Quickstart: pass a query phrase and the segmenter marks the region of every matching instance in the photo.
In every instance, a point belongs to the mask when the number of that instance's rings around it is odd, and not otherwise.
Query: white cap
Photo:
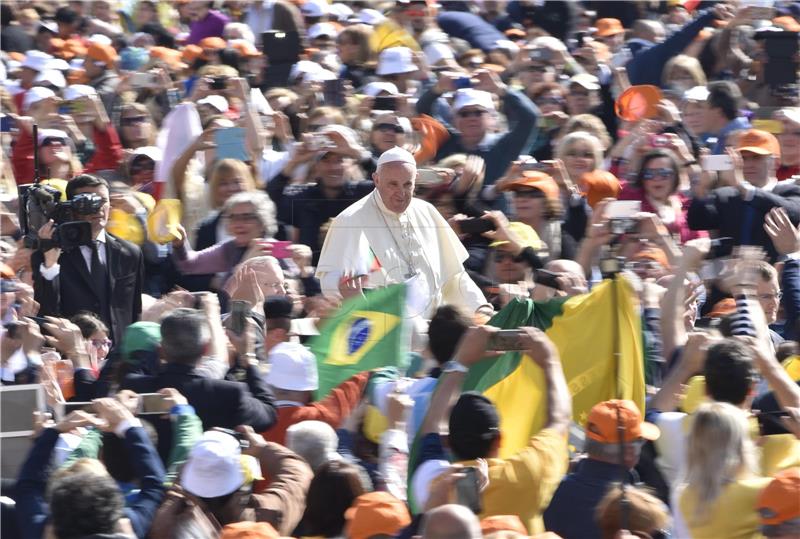
[[[289,76],[289,80],[291,81],[302,75],[319,71],[323,69],[321,65],[315,62],[308,60],[300,60],[292,66]]]
[[[411,49],[407,47],[391,47],[380,52],[376,72],[377,75],[397,74],[413,72],[419,69],[413,62]]]
[[[111,38],[103,34],[96,33],[91,35],[88,40],[88,41],[92,42],[112,46],[113,42]]]
[[[272,386],[281,389],[293,391],[312,391],[318,389],[318,378],[316,360],[315,356],[306,348],[298,343],[285,342],[277,345],[269,352],[268,361],[270,368],[265,378],[266,382]]]
[[[23,111],[27,111],[32,105],[42,100],[55,97],[55,93],[50,89],[42,87],[33,87],[26,91],[24,96],[22,105]]]
[[[383,165],[395,162],[410,164],[416,167],[416,161],[411,153],[400,147],[396,146],[384,152],[378,159],[376,168],[379,168]]]
[[[420,465],[414,472],[411,483],[411,487],[415,502],[420,507],[424,507],[428,499],[431,483],[444,472],[450,468],[450,463],[445,460],[427,460]]]
[[[386,17],[378,11],[374,9],[367,8],[359,11],[358,15],[358,19],[363,23],[369,25],[376,25],[386,20]]]
[[[214,107],[217,111],[221,113],[225,113],[229,111],[229,106],[226,98],[220,95],[210,95],[202,99],[197,102],[198,105],[206,104]]]
[[[60,71],[52,69],[49,69],[38,72],[40,73],[34,78],[34,83],[41,82],[45,82],[62,90],[67,85],[65,77]]]
[[[251,104],[254,109],[260,114],[266,115],[270,114],[274,112],[272,108],[259,88],[254,87],[250,89]]]
[[[423,52],[429,64],[434,65],[443,60],[450,60],[455,59],[453,51],[447,44],[438,42],[433,42],[424,47]]]
[[[585,73],[581,73],[573,76],[569,79],[567,83],[567,88],[573,84],[577,84],[588,90],[599,90],[600,88],[599,79],[593,75]]]
[[[52,33],[58,35],[58,27],[55,21],[44,20],[40,20],[38,23],[37,31],[42,28],[46,29]]]
[[[552,36],[541,36],[534,39],[530,44],[530,48],[546,48],[558,51],[566,52],[567,48],[565,44],[560,40]]]
[[[362,92],[367,95],[372,97],[376,97],[382,92],[386,92],[392,95],[397,95],[399,92],[397,87],[394,83],[378,81],[374,81],[367,84],[362,88]]]
[[[86,85],[78,84],[74,84],[76,85],[71,85],[66,88],[63,93],[63,98],[68,101],[78,99],[82,97],[92,96],[97,95],[96,89],[90,86]]]
[[[305,0],[300,9],[304,17],[322,17],[328,14],[330,7],[326,0]]]
[[[54,57],[48,54],[38,50],[31,50],[26,53],[25,58],[20,66],[26,67],[39,72],[43,71],[49,68],[49,66]]]
[[[145,147],[140,147],[133,150],[130,162],[133,162],[137,157],[142,155],[147,157],[157,163],[161,161],[163,156],[163,153],[161,149],[155,146],[143,146]]]
[[[336,16],[339,21],[343,22],[347,20],[354,15],[353,10],[347,5],[343,3],[335,3],[330,6],[329,11],[330,14]]]
[[[683,100],[688,101],[706,101],[709,95],[709,92],[706,86],[697,86],[685,91],[683,95]]]
[[[82,69],[84,65],[85,62],[83,58],[75,58],[70,61],[68,65],[68,69]]]
[[[501,39],[496,41],[494,48],[508,52],[510,56],[515,57],[520,50],[518,45],[513,42],[505,39]]]
[[[468,88],[464,88],[456,91],[452,107],[453,111],[457,112],[462,108],[469,106],[478,106],[483,108],[488,111],[494,111],[495,109],[494,103],[491,94],[485,91]]]
[[[325,69],[320,69],[320,70],[304,74],[303,80],[305,83],[316,82],[322,82],[330,80],[335,80],[339,78],[337,74]]]
[[[181,472],[180,484],[187,491],[196,496],[203,498],[213,498],[229,494],[240,488],[246,482],[246,476],[242,468],[244,462],[248,464],[252,477],[260,477],[261,473],[259,463],[254,459],[242,459],[241,447],[238,440],[229,434],[214,430],[210,430],[203,433],[202,437],[195,443]]]
[[[326,36],[330,38],[336,38],[338,32],[334,26],[330,23],[324,22],[320,22],[322,23],[317,23],[308,28],[307,32],[310,39],[315,39],[319,37]]]
[[[781,120],[792,122],[790,123],[800,124],[800,107],[785,107],[780,109],[775,113],[775,117]]]
[[[71,140],[65,131],[54,129],[39,129],[38,132],[38,141],[40,144],[45,140],[49,138],[53,138],[60,139],[66,141]]]

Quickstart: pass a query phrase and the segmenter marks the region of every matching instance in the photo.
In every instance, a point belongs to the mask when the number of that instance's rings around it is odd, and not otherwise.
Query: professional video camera
[[[61,192],[53,187],[37,183],[23,185],[18,188],[20,201],[19,210],[20,223],[26,248],[47,250],[53,247],[68,249],[81,245],[88,245],[92,242],[91,224],[86,221],[76,221],[76,215],[91,215],[99,212],[105,202],[101,197],[92,193],[75,195],[71,200],[60,202]],[[55,224],[51,241],[38,238],[38,230],[52,218]]]

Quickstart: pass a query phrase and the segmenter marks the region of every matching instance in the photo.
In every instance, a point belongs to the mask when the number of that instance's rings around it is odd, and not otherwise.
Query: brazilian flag
[[[533,326],[543,330],[554,343],[559,352],[566,380],[573,399],[573,420],[581,426],[585,425],[590,410],[596,403],[615,398],[634,400],[640,410],[644,410],[645,387],[643,361],[642,331],[637,299],[628,281],[621,277],[600,283],[590,293],[568,298],[557,298],[543,302],[514,300],[492,318],[489,324],[504,329]],[[504,458],[512,456],[527,445],[531,437],[543,428],[546,417],[546,390],[542,370],[524,353],[511,351],[493,360],[482,361],[470,369],[464,384],[464,391],[477,391],[485,395],[496,405],[501,421],[502,443],[499,455]]]
[[[319,382],[318,399],[324,398],[332,389],[353,375],[363,371],[383,367],[394,366],[404,370],[408,361],[408,342],[405,315],[406,285],[400,284],[365,292],[365,297],[358,297],[345,301],[337,313],[325,321],[320,330],[320,334],[310,340],[309,347],[317,359]]]

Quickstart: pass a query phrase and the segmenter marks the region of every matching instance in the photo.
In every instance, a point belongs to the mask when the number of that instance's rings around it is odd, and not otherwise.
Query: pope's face
[[[416,167],[410,164],[397,162],[383,164],[374,174],[373,178],[377,189],[385,206],[391,211],[395,213],[402,213],[407,209],[410,204],[414,191],[416,175]]]

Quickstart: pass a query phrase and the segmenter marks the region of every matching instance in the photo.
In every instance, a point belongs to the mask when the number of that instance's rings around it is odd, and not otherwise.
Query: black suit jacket
[[[100,301],[85,260],[79,248],[63,252],[59,258],[60,270],[59,275],[51,281],[42,277],[39,270],[44,258],[43,252],[35,251],[31,258],[34,280],[35,300],[40,303],[40,315],[60,316],[69,318],[81,311],[90,311],[99,315],[110,329],[115,346],[121,343],[125,328],[138,320],[141,313],[141,297],[144,278],[144,263],[142,253],[136,245],[114,237],[106,232],[106,260],[109,296],[110,319],[100,311]]]
[[[257,368],[250,366],[245,372],[245,383],[225,380],[212,379],[196,373],[192,366],[173,363],[167,363],[158,375],[129,374],[123,380],[121,389],[129,389],[139,393],[153,393],[163,388],[174,388],[187,398],[188,403],[194,407],[198,417],[202,420],[204,431],[213,427],[234,428],[239,425],[250,425],[258,432],[264,432],[276,422],[277,416],[273,397]],[[168,455],[171,447],[171,427],[168,420],[157,419],[154,423],[159,435],[159,453],[163,456]]]
[[[784,208],[793,224],[797,225],[800,221],[800,187],[793,183],[777,184],[771,192],[755,188],[752,200],[745,201],[736,187],[724,187],[713,190],[707,197],[700,199],[696,198],[691,201],[688,212],[688,224],[692,230],[719,230],[719,237],[730,237],[734,239],[734,245],[756,245],[764,248],[773,262],[777,259],[778,254],[763,227],[764,217],[774,207]],[[718,253],[724,255],[729,253]]]

